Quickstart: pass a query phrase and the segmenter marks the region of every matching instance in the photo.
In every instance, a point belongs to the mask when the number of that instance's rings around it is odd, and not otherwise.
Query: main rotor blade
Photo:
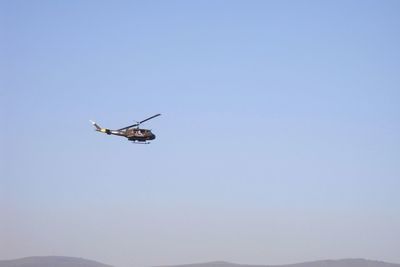
[[[119,131],[127,129],[138,126],[143,123],[149,120],[161,115],[162,114],[157,114],[155,115],[150,117],[146,119],[136,123],[136,124],[131,125],[123,128],[117,130]]]
[[[119,129],[117,130],[119,131],[124,130],[129,128],[138,126],[140,123],[137,123],[132,125]]]
[[[139,124],[143,124],[142,123],[154,118],[161,115],[162,114],[157,114],[153,116],[139,122]]]

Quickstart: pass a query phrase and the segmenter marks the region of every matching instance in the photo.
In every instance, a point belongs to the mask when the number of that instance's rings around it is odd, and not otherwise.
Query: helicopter
[[[94,126],[96,131],[110,135],[114,135],[126,137],[128,140],[138,144],[150,144],[149,140],[153,140],[157,137],[148,129],[143,129],[139,128],[140,125],[145,122],[161,115],[162,114],[157,114],[141,121],[137,121],[135,124],[121,128],[122,129],[113,130],[105,128],[100,127],[98,124],[93,121],[89,120],[93,125]]]

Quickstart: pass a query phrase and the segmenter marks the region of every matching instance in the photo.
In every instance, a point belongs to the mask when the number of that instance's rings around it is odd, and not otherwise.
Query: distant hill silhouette
[[[220,261],[204,263],[188,264],[180,265],[158,266],[161,267],[400,267],[400,264],[386,263],[387,262],[369,260],[361,259],[342,259],[340,260],[325,260],[309,262],[295,264],[279,265],[256,265],[238,264]]]
[[[0,260],[0,267],[111,267],[110,265],[106,265],[95,261],[79,258],[70,257],[52,256],[41,256],[39,257],[30,257],[18,259],[10,260]]]
[[[238,264],[221,261],[179,265],[173,265],[157,266],[160,267],[400,267],[400,264],[386,263],[387,262],[359,259],[343,259],[341,260],[326,260],[284,265],[256,265]],[[43,257],[29,257],[11,260],[0,260],[0,267],[113,267],[108,265],[94,261],[81,258],[56,256],[45,256]]]

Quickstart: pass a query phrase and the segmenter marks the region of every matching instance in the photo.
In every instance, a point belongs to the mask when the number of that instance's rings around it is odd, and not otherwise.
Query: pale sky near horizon
[[[400,263],[400,1],[40,1],[18,1],[0,1],[0,109],[2,129],[0,133],[0,260],[37,255],[56,255],[82,257],[121,267],[136,267],[221,260],[253,264],[280,264],[322,259],[365,258]],[[93,131],[89,118],[108,128],[120,128],[157,113],[163,115],[144,124],[158,136],[151,145],[134,145],[122,138],[103,135]]]

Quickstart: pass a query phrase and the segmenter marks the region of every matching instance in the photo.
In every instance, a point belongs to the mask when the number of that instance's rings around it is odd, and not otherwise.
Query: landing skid
[[[136,141],[132,140],[131,142],[134,144],[140,144],[145,145],[146,144],[150,144],[150,142],[146,142]]]

